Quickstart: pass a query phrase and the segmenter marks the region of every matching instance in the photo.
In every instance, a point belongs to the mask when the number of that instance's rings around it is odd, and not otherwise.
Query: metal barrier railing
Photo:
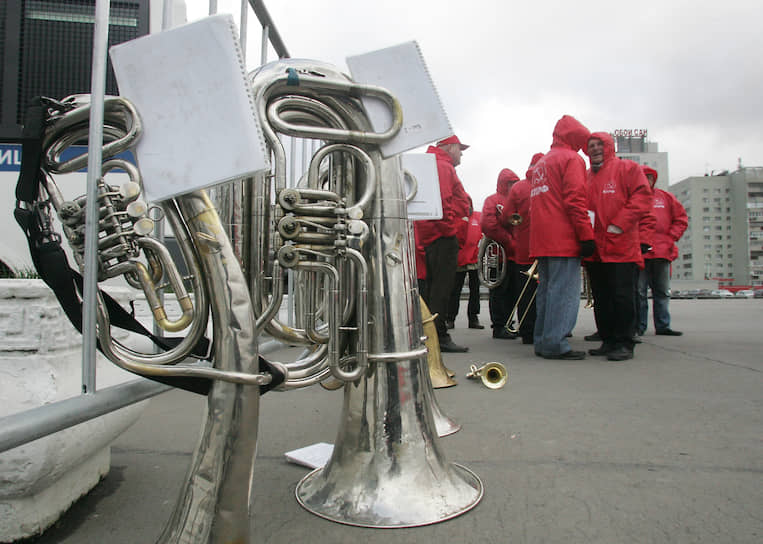
[[[95,374],[96,349],[95,332],[95,315],[96,281],[94,276],[96,257],[97,221],[87,225],[88,237],[92,242],[92,247],[86,249],[86,261],[92,265],[85,268],[83,314],[83,350],[82,373],[83,394],[81,395],[0,418],[0,453],[97,417],[168,391],[171,387],[142,378],[96,391]],[[95,26],[94,30],[91,116],[89,142],[102,141],[103,106],[105,89],[106,55],[110,1],[106,0],[96,0]],[[266,64],[268,57],[268,46],[272,47],[279,58],[288,58],[289,54],[262,0],[241,0],[241,32],[242,50],[246,51],[246,38],[248,34],[248,10],[253,10],[261,29],[262,37],[260,64]],[[102,155],[99,149],[89,150],[88,179],[88,193],[95,190]],[[277,350],[282,344],[274,341],[262,343],[259,350],[262,354]],[[217,0],[209,0],[210,14],[217,13]],[[166,1],[163,8],[163,16],[166,21],[169,14]],[[93,194],[88,194],[87,204],[98,201]],[[97,217],[97,210],[88,210],[88,217]],[[296,177],[293,165],[290,178],[293,184]],[[302,141],[299,145],[305,146],[311,143]]]

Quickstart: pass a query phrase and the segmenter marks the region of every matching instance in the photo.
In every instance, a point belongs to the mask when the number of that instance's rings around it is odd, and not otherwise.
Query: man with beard
[[[594,301],[594,313],[598,331],[603,343],[600,348],[589,350],[591,355],[606,355],[609,361],[622,361],[633,358],[636,317],[635,297],[639,267],[643,260],[639,230],[642,219],[650,213],[652,198],[647,181],[639,165],[635,162],[618,158],[615,154],[614,141],[608,133],[598,132],[592,134],[587,143],[586,152],[590,159],[591,167],[588,173],[588,192],[589,208],[594,215],[594,235],[596,251],[591,262],[587,264]]]

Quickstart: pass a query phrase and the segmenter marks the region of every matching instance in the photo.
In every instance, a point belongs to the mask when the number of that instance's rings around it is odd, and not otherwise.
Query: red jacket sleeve
[[[653,197],[647,180],[640,166],[634,162],[630,161],[622,161],[621,166],[626,170],[622,179],[627,180],[628,189],[630,196],[626,203],[612,219],[611,223],[625,231],[631,230],[641,223],[642,218],[650,212],[653,208]]]

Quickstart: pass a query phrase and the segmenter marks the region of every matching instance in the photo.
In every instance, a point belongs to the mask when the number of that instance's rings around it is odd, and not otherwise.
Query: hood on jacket
[[[650,167],[645,165],[642,166],[642,172],[643,170],[645,176],[649,175],[653,176],[654,181],[650,184],[653,188],[655,184],[656,186],[656,182],[658,178],[658,174],[657,171]]]
[[[553,140],[552,147],[562,144],[571,148],[576,152],[584,148],[590,136],[590,131],[575,118],[565,114],[556,124],[553,133]]]
[[[498,176],[497,185],[497,193],[504,195],[508,195],[509,190],[510,186],[513,182],[519,181],[519,177],[511,170],[507,168],[503,168],[500,172]]]
[[[604,163],[616,157],[614,139],[608,132],[593,132],[586,142],[584,149],[585,154],[588,155],[588,143],[590,140],[597,139],[603,142],[604,148],[604,154],[603,161]]]
[[[534,154],[527,169],[525,179],[530,179],[530,176],[533,168],[537,163],[539,160],[545,156],[545,154],[540,152]]]

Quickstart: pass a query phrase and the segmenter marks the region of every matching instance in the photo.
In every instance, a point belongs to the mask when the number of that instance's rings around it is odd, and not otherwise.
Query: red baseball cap
[[[440,141],[435,145],[440,146],[450,144],[458,144],[461,150],[464,150],[471,146],[463,144],[455,134],[449,137]]]

